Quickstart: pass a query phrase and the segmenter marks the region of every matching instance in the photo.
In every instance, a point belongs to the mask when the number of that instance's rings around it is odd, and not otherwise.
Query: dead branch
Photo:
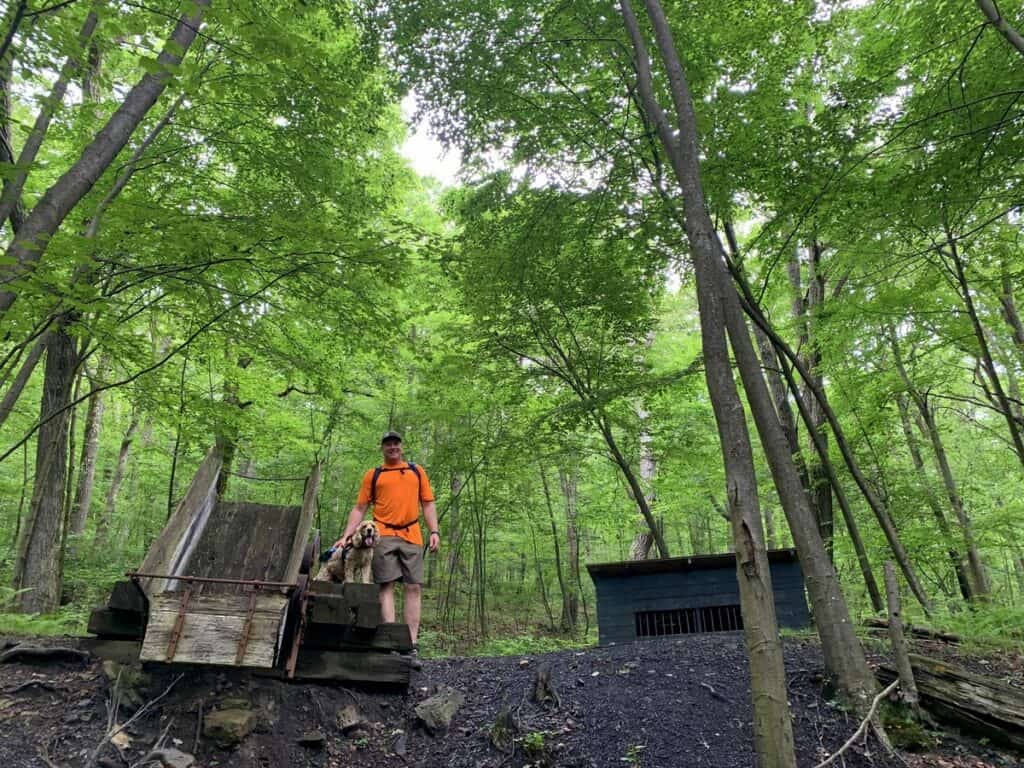
[[[876,695],[866,716],[856,731],[847,741],[842,747],[826,760],[814,766],[814,768],[824,768],[831,764],[843,754],[860,736],[874,719],[876,710],[881,700],[894,690],[899,684],[898,679]]]
[[[120,704],[120,682],[121,674],[119,671],[108,707],[108,729],[86,763],[86,768],[90,768],[96,764],[100,754],[112,738],[146,714],[161,700],[168,695],[175,685],[184,675],[180,674],[171,682],[163,692],[153,699],[145,703],[130,717],[122,725],[116,725],[117,714]]]

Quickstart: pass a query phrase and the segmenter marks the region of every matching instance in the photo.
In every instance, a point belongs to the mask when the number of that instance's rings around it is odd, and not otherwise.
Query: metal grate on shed
[[[743,624],[739,604],[698,608],[690,608],[669,610],[636,612],[635,618],[636,638],[683,634],[731,631],[742,630]]]

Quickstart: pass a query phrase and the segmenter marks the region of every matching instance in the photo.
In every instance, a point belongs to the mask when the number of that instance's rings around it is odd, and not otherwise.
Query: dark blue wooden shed
[[[592,564],[587,567],[596,589],[600,645],[669,635],[741,630],[742,626],[735,556],[730,554]],[[781,549],[768,552],[779,627],[802,628],[810,623],[801,568],[795,549]]]

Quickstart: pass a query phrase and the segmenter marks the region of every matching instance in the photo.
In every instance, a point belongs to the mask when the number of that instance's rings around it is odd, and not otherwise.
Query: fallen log
[[[911,653],[910,659],[922,706],[938,719],[976,736],[981,736],[1024,753],[1024,689],[1014,687],[997,680],[977,675],[950,663]],[[896,671],[890,666],[880,666],[876,674],[882,683],[886,684],[896,679]]]
[[[923,639],[935,640],[957,645],[963,641],[959,635],[910,624],[904,624],[904,631],[912,636]],[[889,624],[887,619],[878,617],[870,617],[864,620],[864,625],[870,628],[888,630]]]

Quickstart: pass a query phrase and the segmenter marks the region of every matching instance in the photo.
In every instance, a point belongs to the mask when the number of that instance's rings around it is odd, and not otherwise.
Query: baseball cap
[[[398,432],[394,431],[386,431],[382,437],[380,442],[383,443],[389,440],[397,440],[398,442],[402,442],[402,437]]]

